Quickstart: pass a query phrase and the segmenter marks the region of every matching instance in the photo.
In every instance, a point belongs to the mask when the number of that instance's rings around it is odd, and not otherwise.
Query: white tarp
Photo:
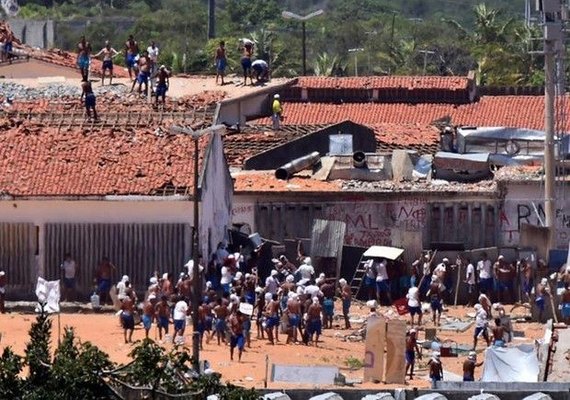
[[[45,311],[49,313],[55,313],[60,312],[60,308],[59,304],[60,300],[60,280],[52,281],[48,281],[38,276],[35,293],[38,299],[38,303],[45,303]],[[36,306],[36,311],[39,312],[40,310],[39,304],[37,308]]]
[[[391,260],[395,260],[403,254],[404,250],[399,248],[383,246],[372,246],[368,249],[367,249],[363,255],[364,257],[385,258]]]
[[[486,349],[485,361],[481,381],[488,382],[537,382],[539,373],[539,363],[535,349],[533,345],[523,344],[516,347],[490,347]]]

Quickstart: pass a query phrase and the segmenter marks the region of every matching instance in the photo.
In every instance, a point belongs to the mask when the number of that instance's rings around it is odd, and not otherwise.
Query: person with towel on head
[[[311,340],[317,348],[319,338],[322,332],[322,308],[319,301],[319,298],[315,296],[312,299],[312,304],[308,307],[307,314],[306,341],[307,346]]]
[[[277,294],[278,289],[279,287],[279,283],[277,279],[278,271],[275,269],[273,269],[270,274],[271,275],[267,277],[265,281],[265,290],[266,292],[271,294],[272,295]]]
[[[414,318],[417,314],[417,326],[421,325],[422,316],[422,312],[421,305],[419,298],[419,287],[410,287],[406,296],[407,300],[408,309],[410,314],[411,320],[411,326],[414,327]]]
[[[297,272],[300,276],[300,280],[298,281],[298,285],[303,286],[307,285],[312,279],[315,272],[310,257],[305,257],[302,263],[297,270]]]
[[[490,339],[487,331],[488,325],[488,317],[487,313],[480,303],[474,306],[476,312],[475,319],[475,325],[473,346],[472,350],[475,352],[479,336],[483,336],[488,346],[490,345]]]
[[[300,325],[301,317],[301,305],[299,299],[299,295],[291,290],[288,297],[286,312],[289,320],[290,329],[288,331],[288,335],[286,343],[297,342],[297,333],[299,329]]]
[[[265,294],[265,327],[269,340],[272,345],[279,341],[278,338],[278,332],[280,320],[279,315],[279,308],[278,295],[269,292]]]
[[[441,314],[443,309],[442,304],[442,300],[441,295],[442,291],[441,288],[441,284],[437,276],[433,275],[431,279],[431,284],[429,289],[426,295],[429,296],[432,313],[433,322],[436,327],[440,325]]]
[[[429,372],[429,376],[431,380],[432,384],[432,388],[435,387],[435,382],[444,380],[443,372],[443,368],[440,359],[440,354],[438,351],[434,351],[430,360],[428,363]]]
[[[143,304],[142,317],[142,321],[145,332],[145,338],[148,339],[149,337],[149,332],[151,328],[153,320],[155,319],[155,314],[156,314],[155,310],[156,296],[155,294],[151,294],[148,298]]]
[[[121,301],[123,301],[127,296],[127,289],[129,286],[129,279],[128,275],[123,275],[121,281],[117,283],[116,288],[117,298]]]
[[[122,300],[121,307],[120,319],[122,327],[123,327],[125,343],[132,343],[132,337],[134,330],[135,322],[134,318],[135,308],[135,299],[129,284],[127,276],[123,276],[123,280],[126,286],[125,292],[125,296]],[[125,277],[127,278],[125,281]]]
[[[484,362],[477,363],[476,361],[477,353],[474,351],[470,351],[468,357],[463,364],[463,382],[471,381],[475,380],[474,372],[475,374],[475,368],[482,366]]]
[[[406,364],[405,375],[409,372],[410,379],[413,379],[413,374],[415,362],[415,358],[416,352],[420,360],[422,358],[421,353],[419,347],[417,343],[417,331],[413,328],[409,330],[409,334],[406,339],[406,345],[405,356]]]
[[[345,323],[345,329],[351,329],[351,326],[349,318],[349,314],[351,305],[352,295],[351,289],[347,282],[343,277],[339,281],[341,295],[342,303],[342,308],[343,316]]]

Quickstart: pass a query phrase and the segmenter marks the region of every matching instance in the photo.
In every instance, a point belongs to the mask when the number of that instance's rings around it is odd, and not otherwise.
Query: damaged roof
[[[168,135],[168,128],[158,131],[150,128],[142,129],[110,128],[94,132],[87,128],[83,129],[76,127],[61,130],[32,122],[21,122],[16,125],[5,119],[0,119],[0,194],[27,197],[133,195],[156,195],[191,194],[193,189],[193,139],[188,135]],[[206,135],[199,140],[199,160],[201,169],[211,135]]]
[[[464,90],[468,88],[470,81],[468,77],[446,76],[384,76],[362,77],[308,77],[299,77],[297,83],[293,86],[309,89],[360,89],[364,88],[371,89],[397,89],[401,88],[410,90],[417,89],[425,89]]]

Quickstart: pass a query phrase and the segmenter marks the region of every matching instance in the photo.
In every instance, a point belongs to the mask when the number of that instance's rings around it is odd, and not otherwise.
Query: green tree
[[[0,358],[0,398],[5,399],[19,399],[23,395],[22,386],[22,380],[19,376],[23,368],[23,359],[12,351],[11,347],[5,347]]]

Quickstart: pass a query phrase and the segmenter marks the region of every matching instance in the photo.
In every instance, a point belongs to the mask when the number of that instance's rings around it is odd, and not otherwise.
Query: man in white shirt
[[[180,296],[175,305],[173,313],[174,331],[173,339],[173,343],[175,343],[176,336],[180,336],[183,337],[185,329],[186,323],[186,319],[189,310],[188,305]]]
[[[223,266],[221,269],[221,279],[220,281],[223,291],[224,294],[229,294],[230,292],[231,284],[233,280],[233,277],[230,270],[227,266]]]
[[[466,269],[465,282],[468,287],[468,303],[467,307],[473,306],[474,300],[476,293],[475,284],[476,286],[475,268],[468,257],[461,258],[461,262],[467,265]]]
[[[129,278],[127,275],[123,275],[122,279],[121,280],[116,286],[117,294],[117,298],[121,301],[123,301],[127,296],[127,288],[129,287],[128,282],[129,282]]]
[[[477,270],[479,274],[479,286],[480,292],[492,297],[493,286],[492,269],[492,264],[488,257],[486,253],[482,253],[482,258],[477,265]]]
[[[490,344],[489,336],[487,331],[488,323],[488,314],[480,304],[476,304],[475,307],[476,314],[475,319],[475,326],[473,347],[472,351],[475,351],[477,345],[478,337],[482,335],[486,341],[488,347]]]
[[[408,308],[411,318],[411,326],[414,327],[414,317],[417,313],[418,317],[418,326],[421,325],[422,315],[421,304],[419,300],[419,289],[416,287],[411,287],[408,291],[406,297],[408,300],[407,304]]]
[[[75,261],[72,257],[70,253],[66,253],[64,260],[61,265],[61,268],[63,271],[64,297],[65,301],[73,301],[75,296],[76,279],[77,265]]]
[[[309,281],[311,280],[314,274],[314,268],[311,263],[311,259],[308,257],[307,256],[297,270],[300,276],[300,279],[299,284],[304,285]]]
[[[259,59],[256,59],[252,64],[252,77],[256,78],[257,83],[269,81],[268,80],[269,76],[269,67],[267,62],[263,60]]]
[[[266,292],[271,294],[272,295],[277,294],[277,291],[279,287],[279,283],[277,280],[278,271],[276,270],[272,270],[270,276],[266,278],[265,285],[265,290]]]
[[[372,300],[377,298],[376,293],[376,269],[374,265],[374,260],[369,258],[364,264],[365,273],[363,285],[367,292],[367,299]]]
[[[158,62],[159,50],[154,41],[151,41],[150,45],[147,49],[148,55],[150,62],[150,76],[152,77],[156,74]],[[151,78],[151,86],[153,80]]]
[[[382,304],[382,298],[386,297],[388,301],[388,305],[392,304],[390,283],[387,271],[387,261],[383,259],[375,263],[376,271],[377,271],[376,278],[376,285],[378,300],[379,304]]]

